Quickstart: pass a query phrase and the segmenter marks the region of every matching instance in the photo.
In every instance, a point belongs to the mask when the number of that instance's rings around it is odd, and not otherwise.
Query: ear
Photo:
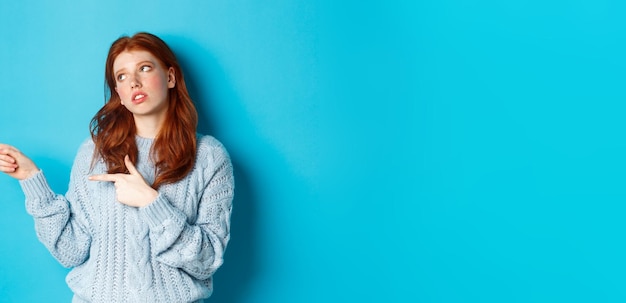
[[[174,88],[176,83],[176,78],[175,71],[173,67],[170,67],[168,70],[168,80],[167,84],[168,88]]]

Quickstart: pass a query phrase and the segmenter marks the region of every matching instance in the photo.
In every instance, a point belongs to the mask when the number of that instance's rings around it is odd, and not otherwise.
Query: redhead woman
[[[160,38],[148,33],[139,33],[131,37],[121,37],[112,44],[106,61],[105,76],[109,91],[108,100],[93,118],[91,124],[91,138],[85,141],[79,149],[72,168],[68,191],[65,196],[53,193],[43,172],[25,155],[10,145],[0,144],[0,171],[18,180],[25,194],[27,212],[33,216],[38,238],[62,265],[72,268],[65,281],[74,293],[73,302],[201,302],[213,292],[212,276],[223,262],[223,255],[229,239],[231,209],[234,190],[233,170],[229,156],[223,145],[214,138],[196,134],[197,113],[185,85],[182,71],[172,51]]]

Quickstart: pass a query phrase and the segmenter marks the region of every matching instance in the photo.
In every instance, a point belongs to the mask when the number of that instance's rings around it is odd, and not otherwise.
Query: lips
[[[134,93],[133,94],[131,100],[132,103],[137,104],[142,103],[147,98],[147,94],[143,92],[136,92]]]

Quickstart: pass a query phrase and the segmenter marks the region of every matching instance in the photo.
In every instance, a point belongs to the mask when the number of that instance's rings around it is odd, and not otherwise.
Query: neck
[[[134,115],[134,120],[136,128],[136,134],[141,137],[146,138],[156,138],[165,120],[165,115],[156,116],[142,116]]]

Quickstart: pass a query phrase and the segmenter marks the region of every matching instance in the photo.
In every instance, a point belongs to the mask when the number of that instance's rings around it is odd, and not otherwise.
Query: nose
[[[137,76],[133,76],[130,82],[131,88],[140,88],[141,86],[141,84]]]

